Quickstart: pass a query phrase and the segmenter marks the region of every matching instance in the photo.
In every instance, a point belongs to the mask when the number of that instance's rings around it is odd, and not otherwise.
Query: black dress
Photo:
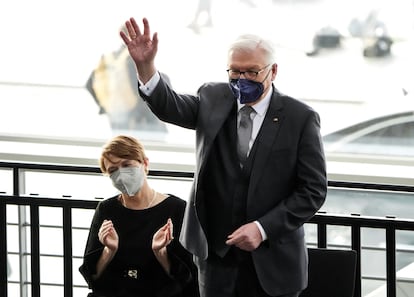
[[[171,195],[162,202],[150,208],[141,210],[132,210],[125,207],[118,201],[117,197],[113,197],[100,202],[95,211],[89,234],[84,256],[84,261],[79,270],[87,282],[92,292],[89,296],[110,297],[159,297],[199,297],[197,271],[192,259],[192,255],[183,248],[178,240],[183,218],[185,206],[185,201],[175,196]],[[99,229],[104,219],[111,220],[119,236],[119,244],[117,252],[100,277],[96,280],[92,279],[92,275],[96,274],[96,265],[104,246],[99,242],[98,235]],[[168,218],[172,218],[174,240],[167,246],[167,250],[171,265],[170,275],[168,275],[155,257],[151,248],[152,238],[156,231],[166,223]]]

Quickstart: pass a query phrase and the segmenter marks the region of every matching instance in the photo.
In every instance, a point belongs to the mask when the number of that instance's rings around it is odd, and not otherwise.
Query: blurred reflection
[[[197,7],[193,18],[191,22],[187,27],[193,30],[195,34],[199,34],[202,27],[212,27],[213,25],[212,4],[212,0],[199,0],[197,4]],[[239,4],[240,3],[244,4],[251,8],[257,7],[256,6],[256,4],[251,0],[239,0]]]
[[[276,43],[280,70],[276,84],[280,90],[305,101],[320,111],[324,133],[350,125],[401,105],[398,101],[402,89],[405,95],[413,92],[414,9],[412,0],[391,1],[357,0],[340,1],[318,0],[228,0],[224,1],[200,0],[167,1],[121,0],[120,5],[113,1],[63,1],[41,0],[42,5],[49,8],[52,13],[32,14],[39,6],[39,1],[8,1],[7,10],[0,10],[0,24],[3,29],[13,24],[13,30],[3,30],[3,39],[8,41],[3,44],[0,59],[0,133],[55,136],[64,137],[106,138],[110,125],[113,130],[144,131],[161,131],[159,139],[173,138],[177,141],[183,140],[150,113],[136,91],[135,69],[129,63],[120,42],[118,30],[124,19],[136,11],[138,18],[145,14],[155,23],[154,30],[162,36],[162,40],[172,45],[159,51],[160,70],[168,74],[175,89],[187,93],[193,93],[197,90],[188,86],[200,86],[204,81],[226,80],[225,50],[228,38],[246,33],[259,33]],[[16,32],[26,32],[22,39]],[[25,50],[30,43],[30,56]],[[25,65],[23,72],[18,65]],[[319,47],[312,48],[315,41]],[[88,92],[84,88],[86,81]],[[20,21],[15,21],[18,14]]]
[[[93,97],[100,108],[100,113],[107,113],[112,130],[127,130],[154,131],[167,132],[166,125],[153,115],[147,106],[139,96],[138,90],[136,69],[129,55],[126,47],[122,45],[118,50],[103,54],[98,64],[89,77],[86,85],[87,89]],[[169,78],[163,74],[167,79],[169,82]]]
[[[189,25],[187,26],[192,29],[193,29],[194,32],[199,33],[199,30],[201,26],[210,27],[213,25],[211,8],[212,0],[199,0],[198,2],[196,11],[193,19]],[[202,22],[201,18],[203,18]]]

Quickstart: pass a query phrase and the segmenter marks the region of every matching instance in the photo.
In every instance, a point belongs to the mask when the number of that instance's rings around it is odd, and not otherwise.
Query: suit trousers
[[[242,251],[238,248],[232,247],[228,253],[223,258],[213,253],[209,256],[207,260],[201,260],[196,257],[195,261],[199,270],[199,277],[200,297],[298,297],[301,292],[295,292],[285,295],[279,295],[277,296],[269,295],[263,290],[257,277],[251,255],[251,253]]]

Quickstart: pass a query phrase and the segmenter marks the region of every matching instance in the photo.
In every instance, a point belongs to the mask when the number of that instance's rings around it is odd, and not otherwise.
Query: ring
[[[135,35],[131,35],[131,39],[134,39],[138,36]]]

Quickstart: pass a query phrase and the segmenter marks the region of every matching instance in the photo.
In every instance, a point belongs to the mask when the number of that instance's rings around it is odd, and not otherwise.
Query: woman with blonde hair
[[[85,250],[84,261],[80,270],[92,291],[87,297],[124,297],[135,296],[150,297],[154,296],[189,297],[198,296],[197,273],[190,254],[181,245],[178,241],[186,202],[174,195],[160,193],[150,186],[147,179],[147,175],[149,171],[149,162],[142,144],[134,138],[122,135],[115,137],[104,146],[100,161],[100,167],[103,174],[109,176],[115,188],[119,190],[120,194],[102,201],[97,206],[92,222]]]

